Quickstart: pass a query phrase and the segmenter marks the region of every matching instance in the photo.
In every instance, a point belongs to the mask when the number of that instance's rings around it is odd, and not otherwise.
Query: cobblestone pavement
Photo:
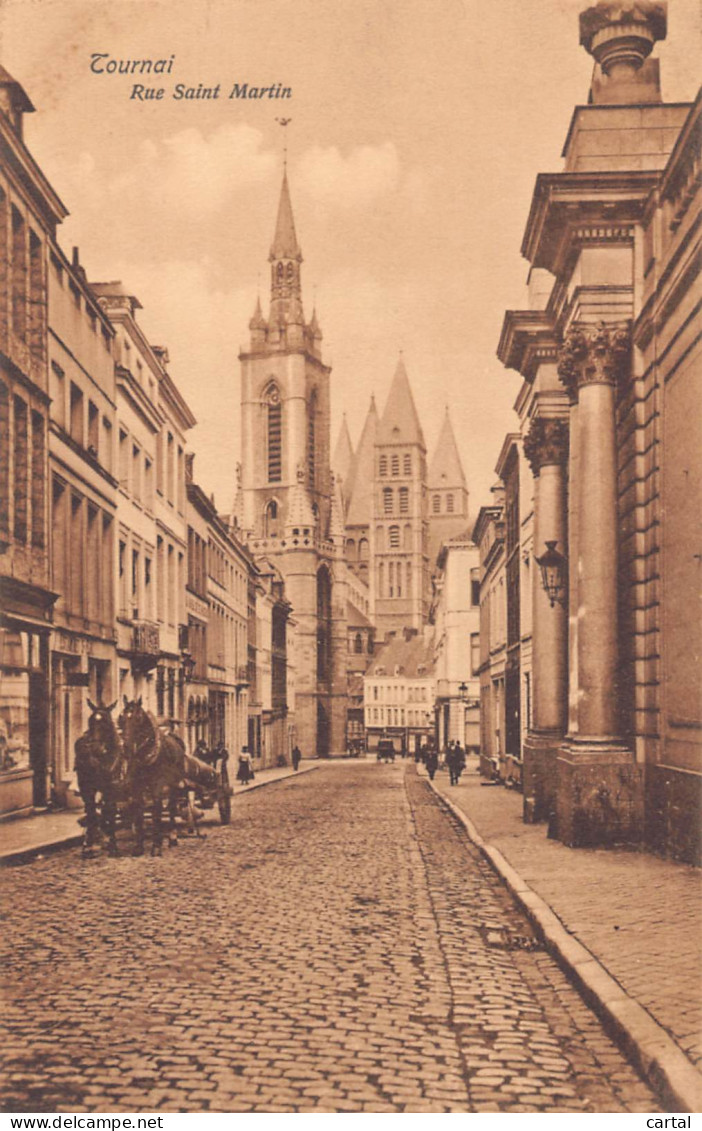
[[[567,1112],[656,1111],[656,1101],[547,954],[533,947],[528,925],[460,827],[409,765],[335,764],[236,800],[232,826],[211,829],[205,841],[186,841],[160,858],[82,859],[74,849],[0,874],[0,899],[5,912],[2,1107],[12,1111],[526,1111]]]
[[[596,955],[613,977],[663,1026],[697,1068],[702,1068],[702,873],[701,869],[646,853],[622,849],[571,849],[546,837],[545,825],[525,825],[522,820],[522,795],[499,787],[484,786],[472,760],[458,787],[450,787],[447,773],[439,772],[434,783],[471,819],[481,837],[500,850],[515,870],[551,907],[572,935]]]

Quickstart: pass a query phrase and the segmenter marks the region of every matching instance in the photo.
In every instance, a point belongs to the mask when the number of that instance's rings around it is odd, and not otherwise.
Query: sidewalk
[[[42,853],[80,845],[85,831],[79,823],[83,810],[73,810],[39,814],[29,817],[20,817],[0,822],[0,866],[23,861]],[[234,798],[264,786],[295,775],[291,767],[284,767],[257,771],[254,779],[247,787],[234,780],[233,786]],[[298,776],[320,767],[320,760],[303,760],[297,772]],[[219,824],[218,817],[207,815],[202,824]]]
[[[438,772],[432,788],[446,799],[474,842],[495,868],[584,996],[613,1030],[640,1071],[674,1104],[669,1110],[702,1111],[702,873],[693,867],[632,850],[571,849],[547,838],[545,826],[522,823],[522,796],[501,786],[483,785],[472,758],[459,786],[450,786],[447,772]]]

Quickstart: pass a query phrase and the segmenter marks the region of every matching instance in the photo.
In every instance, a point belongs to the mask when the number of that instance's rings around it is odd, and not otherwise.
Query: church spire
[[[283,328],[291,325],[304,326],[304,317],[302,303],[300,268],[302,257],[296,234],[286,168],[284,168],[275,232],[269,256],[271,267],[271,298],[269,324],[273,327]]]

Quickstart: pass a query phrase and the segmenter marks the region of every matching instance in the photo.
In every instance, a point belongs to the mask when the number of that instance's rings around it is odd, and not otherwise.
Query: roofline
[[[688,101],[666,102],[660,102],[641,102],[637,103],[609,104],[604,103],[600,104],[578,104],[574,107],[571,117],[566,137],[560,156],[566,158],[577,115],[582,111],[603,110],[609,109],[616,110],[662,108],[673,108],[693,105]]]

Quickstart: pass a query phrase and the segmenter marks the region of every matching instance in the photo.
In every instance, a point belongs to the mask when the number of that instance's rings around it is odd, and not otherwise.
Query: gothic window
[[[411,598],[412,594],[412,566],[410,562],[406,562],[406,596]]]
[[[354,539],[349,538],[346,542],[346,559],[350,562],[355,561],[356,554],[355,551],[355,543]]]
[[[284,277],[284,266],[280,261],[277,265],[276,273],[278,282],[282,284]]]
[[[409,490],[406,486],[399,489],[399,507],[401,515],[409,513]]]
[[[391,463],[392,475],[395,476],[399,475],[399,466],[400,468],[399,454],[393,454],[391,458]]]
[[[361,562],[367,562],[369,557],[369,544],[367,538],[360,538],[358,546],[358,557]]]
[[[454,513],[454,498],[453,494],[448,494],[446,497],[446,509],[448,513]]]
[[[267,469],[269,482],[280,482],[282,477],[282,407],[279,391],[276,386],[271,386],[267,396]]]
[[[432,498],[432,507],[433,513],[440,513],[440,496],[436,494]]]
[[[286,279],[288,283],[292,283],[294,276],[294,270],[293,263],[289,262],[286,267]]]
[[[357,654],[362,654],[363,650],[363,642],[361,633],[357,633],[355,636],[354,645],[354,652]]]
[[[393,508],[393,492],[391,488],[383,488],[383,509],[385,514],[392,514]]]
[[[393,598],[395,594],[395,569],[394,562],[390,562],[388,568],[388,594],[390,598]]]
[[[403,566],[402,562],[397,562],[397,576],[396,581],[397,595],[398,599],[402,597],[402,578]]]
[[[389,528],[389,547],[396,549],[400,547],[400,527],[394,525]]]
[[[316,424],[317,402],[316,391],[312,392],[308,407],[307,461],[308,473],[308,483],[310,488],[314,489],[315,485],[316,471]]]
[[[274,500],[270,500],[266,506],[264,513],[264,538],[273,537],[277,536],[278,520],[278,503]]]
[[[385,575],[384,563],[380,561],[378,568],[378,597],[383,599],[384,595]]]
[[[317,679],[327,683],[331,677],[331,582],[329,573],[326,567],[322,567],[317,574]]]
[[[411,453],[405,453],[403,457],[403,471],[404,475],[411,475]]]
[[[384,478],[387,474],[387,455],[381,455],[379,459],[379,475]]]

